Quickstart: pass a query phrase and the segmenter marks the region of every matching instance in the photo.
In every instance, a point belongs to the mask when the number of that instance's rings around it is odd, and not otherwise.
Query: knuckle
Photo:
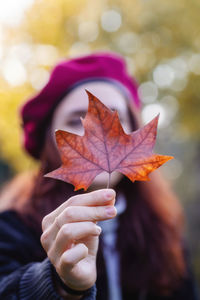
[[[48,243],[49,245],[48,240],[49,235],[47,231],[44,231],[40,238],[40,241],[42,245],[46,252],[48,249]]]
[[[59,216],[57,216],[54,221],[54,226],[55,224],[58,229],[59,231],[61,227],[60,225],[60,221]]]
[[[94,219],[97,220],[101,219],[102,215],[101,217],[101,212],[99,208],[100,207],[93,207],[94,211]]]
[[[91,192],[91,196],[90,194],[91,199],[94,203],[97,202],[98,202],[99,198],[99,192],[97,191],[93,192]]]
[[[67,253],[69,252],[65,252],[65,256],[64,254],[62,260],[62,265],[69,266],[73,265],[72,260],[70,257],[71,256]]]
[[[46,238],[43,233],[40,238],[40,241],[43,247],[45,248]]]
[[[95,232],[96,230],[96,224],[92,222],[91,223],[90,225],[89,223],[89,227],[88,227],[91,232]]]
[[[98,234],[102,233],[101,232],[101,230],[99,233],[99,228],[97,228],[101,226],[97,226],[95,223],[93,226],[93,233]]]
[[[49,223],[50,223],[50,216],[48,215],[44,217],[42,221],[42,229],[43,231],[47,228]]]
[[[72,207],[68,207],[64,210],[66,211],[64,212],[66,220],[70,222],[71,221],[73,220],[74,214],[74,208]]]
[[[80,247],[82,251],[84,256],[87,256],[88,254],[88,249],[86,245],[82,243],[80,243],[79,246]]]
[[[73,196],[69,198],[69,200],[68,198],[66,202],[67,206],[69,206],[73,204],[74,198],[76,196]]]
[[[61,234],[66,237],[71,237],[72,235],[72,229],[70,225],[71,224],[64,224],[61,229]]]
[[[78,196],[79,195],[76,195],[71,197],[67,200],[68,205],[69,204],[70,205],[77,200]]]

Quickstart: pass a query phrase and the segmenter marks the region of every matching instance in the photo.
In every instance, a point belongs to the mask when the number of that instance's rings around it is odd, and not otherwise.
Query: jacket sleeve
[[[14,212],[5,212],[0,214],[0,299],[9,300],[30,300],[34,299],[41,300],[61,300],[63,299],[56,291],[54,287],[53,267],[48,258],[43,258],[40,262],[37,257],[42,250],[38,240],[33,237],[31,233],[16,216]],[[96,300],[96,288],[94,285],[82,299],[87,300]]]

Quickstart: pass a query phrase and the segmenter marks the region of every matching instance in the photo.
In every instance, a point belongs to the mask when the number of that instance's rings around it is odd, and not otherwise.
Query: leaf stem
[[[110,186],[111,178],[111,173],[109,173],[108,181],[107,186],[107,190]]]

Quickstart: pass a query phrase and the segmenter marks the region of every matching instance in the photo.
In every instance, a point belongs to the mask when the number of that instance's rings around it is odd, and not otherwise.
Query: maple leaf
[[[114,171],[121,172],[133,182],[136,180],[142,181],[149,180],[148,174],[156,169],[169,160],[173,158],[172,156],[153,154],[153,148],[155,144],[157,131],[158,116],[142,128],[129,134],[125,133],[121,125],[117,111],[112,111],[108,108],[97,98],[86,90],[89,100],[88,111],[84,119],[81,119],[85,132],[83,137],[63,130],[56,130],[56,141],[61,156],[62,164],[59,168],[45,175],[45,177],[49,177],[61,180],[73,184],[76,190],[83,188],[86,191],[92,182],[97,175],[104,171],[110,174]]]

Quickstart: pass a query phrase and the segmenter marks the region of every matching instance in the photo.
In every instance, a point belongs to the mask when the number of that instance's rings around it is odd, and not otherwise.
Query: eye
[[[75,118],[77,119],[72,119],[68,121],[67,121],[66,125],[74,127],[79,126],[81,126],[81,119],[79,118]]]

